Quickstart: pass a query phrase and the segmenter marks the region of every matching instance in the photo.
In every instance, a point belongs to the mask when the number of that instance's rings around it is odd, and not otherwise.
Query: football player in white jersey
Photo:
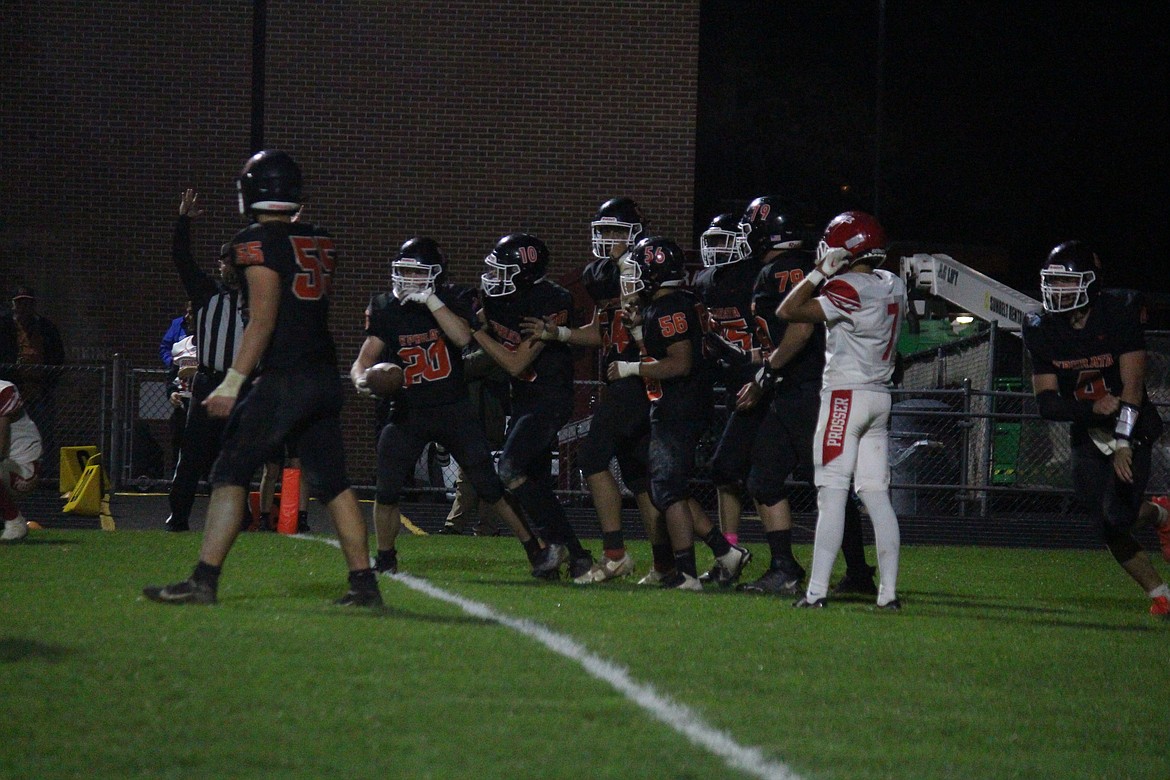
[[[880,269],[887,245],[884,229],[874,217],[861,211],[846,211],[829,222],[819,246],[817,268],[789,292],[777,311],[786,321],[826,323],[826,358],[813,456],[818,497],[818,514],[811,574],[805,596],[794,604],[799,607],[825,607],[833,563],[841,546],[846,503],[851,483],[866,507],[874,527],[880,582],[876,606],[889,611],[901,609],[896,593],[900,539],[898,524],[889,496],[888,429],[891,404],[890,390],[895,364],[897,335],[906,305],[906,287],[897,275]],[[817,287],[824,282],[819,296],[814,297]]]
[[[16,495],[31,491],[35,485],[42,449],[41,436],[36,426],[23,408],[23,402],[16,386],[11,382],[0,380],[0,518],[5,522],[0,540],[6,542],[19,540],[28,535],[28,524],[16,504]]]

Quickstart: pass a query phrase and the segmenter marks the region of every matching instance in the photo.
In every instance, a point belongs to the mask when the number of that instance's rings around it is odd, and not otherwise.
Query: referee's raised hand
[[[203,214],[203,209],[197,205],[198,195],[196,191],[192,188],[187,188],[183,194],[179,208],[179,215],[188,217],[192,219],[199,217]]]

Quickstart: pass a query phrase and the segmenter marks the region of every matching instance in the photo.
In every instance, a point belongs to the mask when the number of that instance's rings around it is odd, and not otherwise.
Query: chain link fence
[[[1049,546],[1096,545],[1088,523],[1075,505],[1069,473],[1068,425],[1040,420],[1032,393],[1030,371],[1017,338],[986,326],[972,336],[923,353],[905,356],[902,386],[894,392],[890,436],[891,491],[907,542]],[[27,407],[45,439],[45,485],[55,489],[59,446],[98,445],[118,489],[167,490],[174,465],[184,412],[172,405],[167,393],[167,370],[132,367],[117,357],[104,364],[57,366],[0,366],[0,376],[15,379],[26,395]],[[592,517],[592,505],[576,457],[599,395],[600,382],[577,382],[577,412],[560,433],[553,463],[560,495],[575,519]],[[369,493],[375,483],[379,410],[373,402],[349,390],[343,416],[348,469],[355,487]],[[434,512],[444,514],[453,497],[459,465],[438,445],[430,445],[417,463],[408,500],[434,504]],[[1170,418],[1170,332],[1149,332],[1148,388],[1164,419]],[[694,494],[713,518],[716,514],[716,492],[710,480],[709,463],[729,411],[720,405],[698,447]],[[815,489],[805,483],[792,483],[791,501],[799,540],[810,539],[816,511]],[[1170,441],[1166,438],[1155,445],[1149,493],[1170,491]],[[745,504],[745,538],[752,538],[753,512],[750,503]],[[610,467],[621,481],[616,460]],[[626,508],[634,515],[632,496]]]

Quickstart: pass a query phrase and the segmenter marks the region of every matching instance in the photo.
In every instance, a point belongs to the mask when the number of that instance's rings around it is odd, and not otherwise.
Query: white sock
[[[1170,585],[1164,582],[1152,590],[1148,592],[1148,596],[1152,599],[1158,598],[1159,596],[1170,598]]]
[[[815,532],[812,565],[806,595],[810,602],[827,597],[831,572],[842,542],[844,527],[845,504],[848,499],[848,489],[820,487],[817,494],[818,518]]]
[[[1157,514],[1157,518],[1156,525],[1160,526],[1165,525],[1170,517],[1170,512],[1165,508],[1159,504],[1151,501],[1150,504],[1155,507]]]

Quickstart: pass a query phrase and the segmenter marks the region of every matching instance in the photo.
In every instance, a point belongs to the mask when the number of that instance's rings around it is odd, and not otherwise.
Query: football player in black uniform
[[[641,335],[642,356],[639,362],[615,360],[607,369],[611,381],[630,376],[641,376],[650,405],[650,495],[664,517],[674,557],[675,571],[661,580],[662,587],[689,590],[702,590],[696,567],[694,537],[697,533],[711,549],[718,565],[733,580],[751,557],[746,549],[730,543],[691,497],[690,482],[695,466],[695,453],[701,433],[708,423],[711,410],[711,386],[702,367],[702,327],[698,313],[698,301],[691,292],[682,288],[685,279],[684,254],[673,240],[661,237],[649,237],[638,242],[623,265],[621,281],[623,300],[640,307],[633,317],[635,336]]]
[[[240,212],[254,221],[231,240],[231,254],[241,277],[249,316],[238,353],[225,377],[204,402],[211,417],[229,417],[220,456],[213,467],[211,496],[199,561],[190,579],[166,586],[143,589],[150,600],[179,604],[214,604],[222,564],[240,531],[248,486],[256,470],[286,443],[298,443],[305,475],[314,493],[328,506],[349,571],[349,591],[336,603],[354,606],[377,606],[383,603],[369,557],[367,528],[346,474],[340,417],[343,395],[333,340],[328,328],[329,298],[336,261],[334,241],[326,231],[294,218],[301,209],[301,171],[292,158],[283,152],[267,150],[250,157],[238,179]],[[255,370],[256,374],[252,389],[236,404],[242,385]]]
[[[548,546],[533,568],[533,575],[551,578],[559,576],[559,566],[568,559],[570,576],[575,579],[587,573],[593,565],[592,555],[580,543],[554,490],[551,472],[551,456],[559,432],[573,412],[573,362],[569,347],[560,341],[542,341],[522,335],[522,325],[526,318],[537,318],[557,327],[571,327],[572,296],[566,289],[545,277],[550,255],[544,241],[528,233],[513,233],[503,236],[484,260],[489,270],[481,276],[484,298],[479,320],[484,326],[474,331],[473,338],[485,352],[511,375],[512,414],[498,466],[499,476],[534,524],[543,524]]]
[[[639,377],[628,377],[608,383],[593,412],[588,433],[577,454],[577,464],[585,475],[602,532],[603,556],[589,571],[573,580],[581,585],[627,576],[634,572],[635,562],[626,550],[621,525],[622,497],[618,483],[608,466],[616,456],[623,481],[633,494],[650,536],[660,516],[650,499],[647,466],[649,434],[649,403]],[[640,351],[625,322],[619,282],[621,260],[642,235],[644,222],[634,200],[621,196],[602,203],[591,223],[593,257],[582,273],[582,280],[595,305],[593,320],[579,329],[553,325],[541,319],[527,318],[522,325],[523,334],[545,340],[562,341],[571,345],[601,347],[601,376],[614,360],[638,361]]]
[[[750,450],[750,467],[746,482],[748,493],[756,504],[771,553],[770,567],[758,580],[740,587],[746,592],[797,595],[806,572],[793,555],[791,544],[792,517],[787,482],[789,476],[812,482],[813,437],[818,417],[825,348],[825,328],[811,323],[787,323],[775,313],[787,292],[816,267],[815,254],[804,249],[804,231],[795,213],[775,207],[751,233],[767,233],[762,242],[762,267],[754,284],[752,310],[756,340],[765,359],[753,378],[738,391],[735,416],[758,406],[764,407]],[[848,571],[835,590],[835,596],[858,591],[876,595],[873,572],[865,560],[860,513],[854,501],[846,503],[845,557]]]
[[[756,340],[752,303],[754,286],[765,255],[771,251],[799,245],[799,239],[793,237],[792,208],[778,198],[763,196],[752,200],[733,231],[724,215],[717,216],[704,234],[702,255],[705,268],[695,277],[694,286],[707,311],[709,322],[708,355],[723,367],[721,380],[726,390],[726,407],[730,414],[711,462],[712,477],[718,492],[720,528],[734,544],[737,540],[743,497],[742,492],[753,462],[753,448],[769,403],[736,406],[738,394],[752,379],[762,361],[760,348]],[[703,575],[702,580],[731,585],[726,573],[716,567]]]
[[[464,379],[462,350],[471,340],[474,294],[471,289],[447,281],[447,261],[436,242],[428,237],[414,237],[404,242],[391,264],[392,292],[374,295],[366,312],[366,338],[350,370],[350,378],[359,392],[367,392],[366,371],[385,357],[403,370],[403,385],[393,396],[393,410],[378,439],[378,468],[374,519],[377,541],[375,568],[378,572],[397,572],[396,539],[402,526],[398,505],[404,483],[428,442],[437,442],[449,450],[479,495],[508,523],[534,563],[541,551],[540,540],[532,534],[504,499],[504,489],[495,471],[486,438],[470,400]]]
[[[1055,246],[1040,271],[1043,312],[1028,315],[1022,333],[1033,364],[1033,389],[1043,419],[1070,422],[1072,477],[1079,499],[1100,529],[1106,545],[1116,560],[1151,599],[1150,614],[1170,620],[1170,590],[1134,537],[1133,529],[1149,523],[1157,524],[1164,555],[1170,560],[1170,521],[1166,496],[1147,503],[1142,497],[1149,475],[1152,447],[1164,428],[1160,417],[1146,393],[1146,348],[1141,304],[1137,292],[1101,289],[1101,261],[1089,246],[1076,240]]]

